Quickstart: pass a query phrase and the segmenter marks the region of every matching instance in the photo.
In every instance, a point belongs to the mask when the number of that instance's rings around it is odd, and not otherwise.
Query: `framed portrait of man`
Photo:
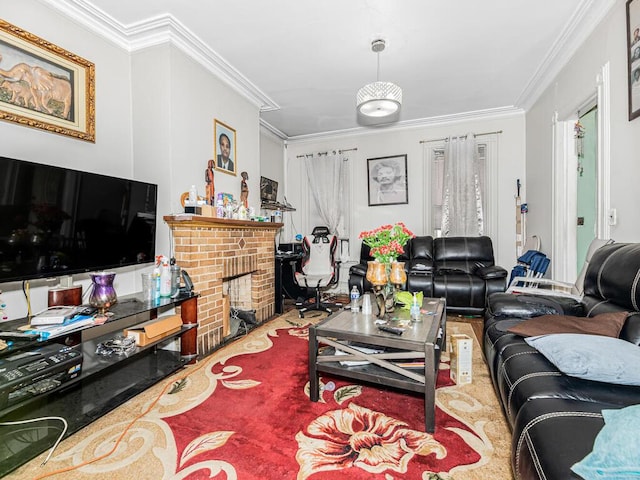
[[[236,175],[237,171],[236,144],[236,130],[215,118],[214,120],[214,140],[215,164],[215,169],[229,174]]]
[[[369,206],[404,204],[408,204],[407,156],[407,154],[394,156],[371,158],[367,160],[368,178],[368,202]]]

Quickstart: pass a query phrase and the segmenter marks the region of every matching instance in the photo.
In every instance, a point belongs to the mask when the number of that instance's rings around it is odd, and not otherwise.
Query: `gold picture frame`
[[[236,132],[233,128],[217,119],[214,119],[214,141],[215,169],[228,174],[237,175],[236,138]]]
[[[89,142],[95,142],[95,65],[87,60],[18,27],[0,19],[0,119],[26,126],[72,137]]]

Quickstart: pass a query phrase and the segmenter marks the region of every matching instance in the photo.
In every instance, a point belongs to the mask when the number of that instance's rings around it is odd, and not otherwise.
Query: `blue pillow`
[[[554,334],[525,338],[526,342],[542,354],[562,372],[568,375],[589,380],[625,385],[640,386],[640,347],[621,339],[596,335],[580,334],[570,334]]]
[[[614,480],[640,478],[640,420],[640,405],[635,405],[617,410],[603,410],[602,414],[604,418],[605,425],[595,439],[593,450],[583,459],[571,467],[572,471],[587,480],[603,479]]]

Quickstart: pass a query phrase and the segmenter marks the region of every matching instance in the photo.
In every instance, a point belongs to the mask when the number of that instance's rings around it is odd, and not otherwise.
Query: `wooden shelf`
[[[261,204],[261,208],[267,210],[293,211],[297,211],[294,207],[277,202],[262,202]]]

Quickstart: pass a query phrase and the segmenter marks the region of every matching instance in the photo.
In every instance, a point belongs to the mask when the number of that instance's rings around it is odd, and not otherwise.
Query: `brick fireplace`
[[[229,334],[228,304],[230,289],[243,298],[230,298],[239,302],[239,308],[256,310],[256,320],[260,323],[275,315],[274,285],[275,265],[275,236],[282,224],[223,219],[192,215],[164,216],[173,234],[174,254],[178,265],[188,272],[194,284],[194,291],[200,295],[198,302],[198,327],[197,352],[200,357],[207,355]]]

